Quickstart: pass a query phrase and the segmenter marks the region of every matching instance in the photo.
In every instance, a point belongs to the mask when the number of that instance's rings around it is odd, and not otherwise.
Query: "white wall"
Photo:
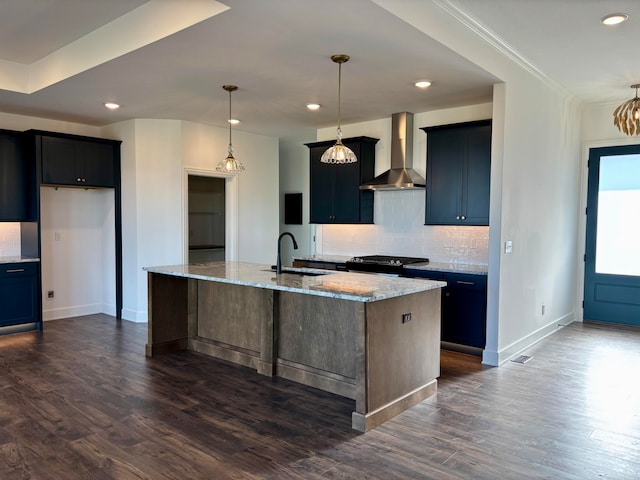
[[[182,160],[180,120],[134,120],[113,125],[104,129],[105,133],[122,140],[121,157],[123,245],[123,318],[134,321],[147,321],[147,274],[141,269],[145,266],[180,264],[182,260],[182,192],[181,188]]]
[[[278,138],[251,134],[234,129],[233,137],[234,153],[235,158],[244,164],[246,171],[234,177],[237,184],[237,259],[241,261],[267,263],[275,261],[279,222],[278,214],[279,202],[278,197],[279,189]],[[189,122],[182,122],[182,154],[184,169],[191,169],[216,175],[215,168],[218,162],[227,156],[228,130]]]
[[[99,313],[115,314],[115,268],[114,191],[110,189],[93,189],[41,187],[41,257],[43,304],[43,319],[47,320]],[[54,291],[54,298],[49,299],[47,295],[48,290]]]
[[[315,226],[309,224],[309,167],[309,149],[304,144],[316,141],[315,135],[314,138],[280,139],[279,147],[280,157],[279,169],[280,191],[279,204],[280,232],[290,231],[295,237],[299,247],[297,251],[293,249],[293,243],[288,239],[284,239],[282,243],[281,254],[283,265],[290,265],[294,254],[306,255],[313,254],[316,250],[314,240]],[[284,225],[284,193],[302,193],[302,225]]]
[[[578,231],[580,152],[580,104],[513,53],[509,48],[469,18],[451,2],[415,2],[411,0],[373,0],[389,11],[500,79],[503,83],[494,89],[492,160],[491,227],[489,243],[489,275],[487,347],[482,358],[485,363],[497,365],[554,331],[559,325],[575,319],[575,263],[579,254],[576,250]],[[513,240],[513,254],[504,254],[502,248],[505,240]],[[547,306],[545,315],[540,314],[542,302]]]
[[[103,129],[104,133],[122,140],[123,262],[123,318],[134,321],[147,321],[147,276],[142,267],[181,264],[187,261],[188,240],[186,206],[187,198],[186,181],[187,171],[196,171],[202,174],[216,175],[215,166],[226,155],[228,130],[177,120],[145,120],[139,119],[109,126]],[[234,136],[234,154],[245,166],[247,171],[232,178],[237,184],[237,258],[241,261],[268,263],[275,257],[275,243],[278,233],[278,142],[276,138],[254,135],[235,131]]]

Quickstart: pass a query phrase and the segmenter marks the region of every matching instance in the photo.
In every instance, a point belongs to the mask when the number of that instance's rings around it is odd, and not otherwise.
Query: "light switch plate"
[[[505,241],[505,247],[504,247],[506,255],[507,254],[512,253],[512,241],[508,240],[509,241]]]

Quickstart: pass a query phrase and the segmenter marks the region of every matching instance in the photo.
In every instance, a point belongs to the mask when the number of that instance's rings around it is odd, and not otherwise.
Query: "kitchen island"
[[[253,368],[263,375],[279,376],[356,400],[351,426],[358,431],[369,430],[435,393],[440,369],[440,288],[446,286],[443,282],[307,269],[287,269],[279,276],[267,265],[236,262],[209,263],[144,268],[148,273],[149,318],[147,356],[188,349]]]

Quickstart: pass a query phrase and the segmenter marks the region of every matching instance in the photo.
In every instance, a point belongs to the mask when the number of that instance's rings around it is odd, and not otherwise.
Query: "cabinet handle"
[[[466,281],[456,281],[457,284],[466,285],[475,285],[475,283],[474,282]]]
[[[79,177],[77,177],[76,181],[79,182],[81,182],[83,180]]]
[[[460,220],[460,216],[459,215],[455,217],[457,218],[455,219]]]
[[[5,271],[7,272],[5,273],[16,273],[23,272],[26,270],[22,269],[9,269]]]
[[[466,215],[465,217],[464,215],[460,217],[463,221],[464,220],[466,219]]]

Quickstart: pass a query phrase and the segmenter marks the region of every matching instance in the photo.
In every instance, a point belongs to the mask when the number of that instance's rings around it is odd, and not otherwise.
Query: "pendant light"
[[[342,64],[348,61],[350,57],[347,55],[342,54],[332,55],[331,59],[333,62],[338,64],[338,116],[337,139],[335,145],[326,150],[323,154],[320,161],[323,163],[338,164],[344,164],[357,162],[357,158],[354,152],[350,149],[342,144],[342,134],[340,121],[341,107],[341,70]]]
[[[615,126],[622,132],[629,136],[634,135],[640,135],[640,99],[638,96],[638,89],[640,88],[640,84],[635,84],[630,87],[636,90],[635,97],[616,108],[613,114]]]
[[[228,118],[229,128],[229,135],[228,156],[217,164],[216,169],[218,171],[228,173],[239,173],[245,171],[244,165],[236,160],[233,155],[232,136],[232,126],[231,103],[231,93],[239,88],[234,85],[224,85],[222,88],[229,93],[229,114]]]

